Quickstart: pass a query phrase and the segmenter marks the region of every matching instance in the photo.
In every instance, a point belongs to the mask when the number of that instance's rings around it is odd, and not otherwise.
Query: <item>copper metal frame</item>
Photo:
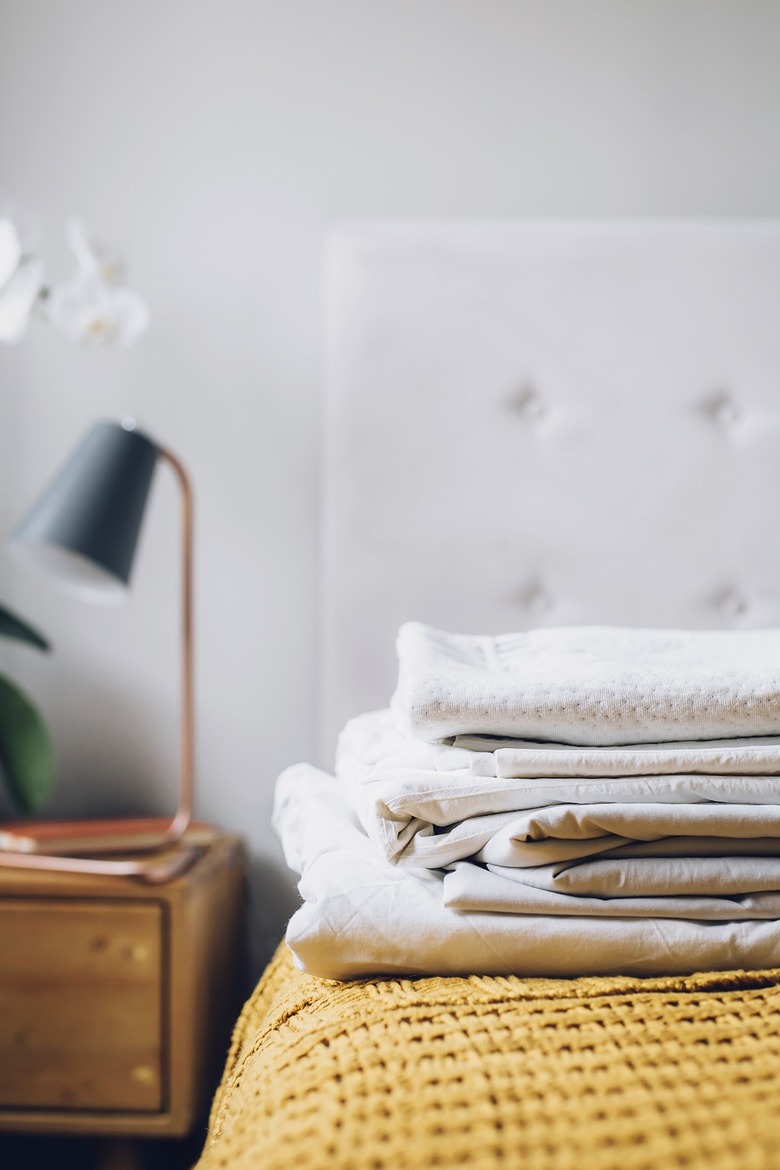
[[[19,850],[0,850],[0,867],[111,876],[134,877],[150,882],[164,882],[186,871],[203,852],[203,847],[186,843],[182,839],[192,820],[194,789],[194,675],[193,652],[193,494],[191,482],[184,466],[170,450],[156,444],[161,458],[170,465],[180,485],[182,501],[182,567],[181,572],[182,640],[181,683],[180,770],[178,807],[169,825],[156,842],[139,847],[133,845],[131,836],[126,842],[116,842],[109,848],[93,845],[93,852],[116,852],[140,854],[157,854],[164,850],[171,850],[168,856],[154,859],[148,857],[111,860],[104,857],[57,855],[55,845],[47,843],[48,854],[35,852],[30,838],[21,837]],[[89,852],[89,844],[85,839],[83,852]]]

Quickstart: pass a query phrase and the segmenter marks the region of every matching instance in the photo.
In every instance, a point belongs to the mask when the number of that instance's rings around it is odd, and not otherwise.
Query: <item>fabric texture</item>
[[[780,965],[780,922],[774,919],[714,920],[625,915],[577,916],[480,912],[466,913],[446,905],[444,892],[449,875],[440,870],[391,866],[362,829],[337,780],[306,764],[286,770],[277,784],[274,820],[289,865],[302,875],[298,886],[304,901],[289,923],[286,939],[301,969],[328,978],[345,980],[378,974],[511,974],[561,976],[613,973],[663,974]],[[524,880],[538,870],[522,870]]]
[[[339,739],[335,779],[302,764],[279,779],[274,821],[305,901],[288,926],[288,941],[302,970],[344,980],[374,974],[512,974],[551,976],[621,973],[679,974],[699,969],[772,966],[780,960],[780,745],[774,652],[780,649],[780,631],[698,632],[593,628],[532,631],[498,638],[451,635],[412,622],[399,631],[399,680],[391,708],[350,721]]]
[[[571,627],[540,629],[494,637],[451,634],[415,622],[402,625],[398,638],[399,678],[392,704],[403,728],[417,738],[434,741],[474,733],[586,745],[616,745],[780,734],[780,630],[683,631],[605,627]]]
[[[438,867],[472,856],[492,842],[493,851],[521,820],[520,814],[536,809],[549,818],[555,805],[569,805],[569,819],[578,815],[572,806],[614,806],[628,817],[631,806],[665,805],[667,819],[677,822],[659,829],[657,835],[670,832],[705,835],[708,817],[721,816],[743,821],[742,837],[758,833],[767,837],[772,830],[761,826],[780,824],[780,777],[780,745],[750,740],[567,750],[553,744],[487,748],[491,741],[478,740],[481,751],[455,743],[426,744],[396,729],[391,711],[379,711],[357,717],[347,724],[338,741],[336,772],[368,835],[378,844],[387,860],[403,865]],[[526,851],[541,854],[539,833]],[[494,855],[487,859],[500,863],[510,859]],[[742,813],[730,811],[729,806],[743,806]],[[515,839],[515,854],[519,856],[521,843]]]
[[[208,1136],[197,1170],[425,1170],[431,1169],[501,1170],[521,1166],[527,1170],[780,1170],[780,970],[662,978],[586,978],[555,980],[486,977],[383,980],[338,984],[297,973],[282,946],[239,1019],[225,1073],[213,1105]]]
[[[727,922],[754,919],[774,919],[780,917],[780,895],[777,874],[767,892],[735,894],[724,890],[721,871],[717,870],[713,881],[706,882],[703,875],[690,884],[695,893],[682,893],[680,879],[676,874],[672,894],[668,892],[670,882],[663,891],[650,893],[638,883],[640,875],[631,875],[629,881],[619,889],[619,895],[600,892],[585,893],[586,883],[577,889],[562,882],[556,884],[555,868],[530,873],[511,867],[493,866],[483,867],[467,862],[460,862],[444,876],[442,886],[444,906],[466,913],[500,913],[512,915],[552,915],[592,917],[669,918]],[[613,875],[605,875],[604,884],[615,879]],[[630,893],[632,887],[642,890],[637,894]],[[734,883],[750,885],[754,882]]]
[[[581,805],[559,804],[518,815],[492,837],[476,855],[478,860],[528,868],[562,860],[584,859],[620,848],[622,857],[631,856],[630,850],[634,844],[651,844],[665,850],[666,842],[680,837],[721,842],[717,849],[719,856],[740,855],[743,839],[775,839],[775,854],[780,850],[780,807],[717,803],[693,804],[639,803],[612,803]]]

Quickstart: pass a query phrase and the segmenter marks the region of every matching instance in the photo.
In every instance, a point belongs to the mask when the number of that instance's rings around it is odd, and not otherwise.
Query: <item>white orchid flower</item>
[[[111,249],[90,239],[82,221],[73,217],[66,225],[66,234],[70,247],[76,258],[78,269],[84,276],[95,276],[110,285],[119,285],[124,275],[124,267],[120,259]]]
[[[21,339],[27,329],[33,309],[42,290],[44,279],[43,265],[36,259],[32,257],[22,259],[15,271],[0,289],[0,342],[11,345]]]
[[[128,347],[136,341],[148,326],[149,310],[144,300],[129,289],[109,285],[101,278],[79,272],[67,283],[53,289],[46,302],[48,318],[54,327],[69,339],[87,347],[110,346]]]
[[[0,342],[11,345],[21,339],[27,329],[33,309],[43,288],[44,278],[43,266],[40,261],[33,257],[22,259],[12,276],[0,289]]]
[[[22,257],[22,246],[16,226],[10,218],[4,217],[0,219],[0,290],[8,283],[18,267]]]
[[[26,255],[20,233],[16,223],[7,215],[0,218],[0,343],[13,344],[23,336],[28,326],[31,314],[43,286],[43,265],[36,258]]]
[[[67,238],[77,262],[77,271],[68,282],[51,290],[46,302],[48,319],[56,329],[71,340],[88,347],[107,346],[127,347],[133,344],[149,325],[149,310],[144,300],[137,294],[119,284],[122,269],[119,260],[106,249],[91,241],[81,220],[73,219],[67,224]]]
[[[76,271],[69,281],[53,288],[44,287],[43,265],[33,253],[34,241],[21,220],[0,206],[0,343],[14,343],[22,337],[35,308],[61,333],[69,339],[85,346],[131,346],[149,325],[149,311],[145,302],[139,295],[120,284],[122,268],[117,256],[90,239],[81,220],[73,219],[67,224],[67,238],[76,259]]]

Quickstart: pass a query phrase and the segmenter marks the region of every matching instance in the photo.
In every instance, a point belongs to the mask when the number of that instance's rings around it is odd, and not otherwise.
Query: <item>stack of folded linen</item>
[[[304,903],[290,922],[287,938],[299,965],[315,974],[340,979],[375,973],[564,975],[685,972],[780,965],[780,630],[699,632],[586,628],[538,630],[495,638],[451,635],[411,622],[399,634],[399,678],[391,709],[357,717],[340,735],[335,779],[304,764],[288,770],[278,782],[275,821],[289,864],[300,873]]]

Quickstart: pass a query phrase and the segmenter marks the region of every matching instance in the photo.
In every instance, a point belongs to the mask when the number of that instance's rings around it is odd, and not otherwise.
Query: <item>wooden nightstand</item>
[[[0,1132],[108,1135],[143,1137],[186,1135],[204,1109],[225,1054],[241,981],[241,945],[245,874],[240,840],[215,832],[202,858],[185,874],[166,885],[147,885],[137,880],[0,870]]]

